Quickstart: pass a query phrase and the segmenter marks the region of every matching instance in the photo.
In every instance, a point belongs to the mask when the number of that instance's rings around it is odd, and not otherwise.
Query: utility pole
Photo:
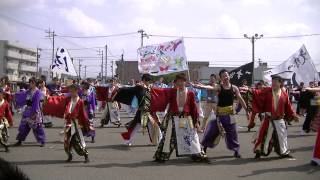
[[[113,59],[111,62],[111,71],[112,79],[114,76],[113,67],[114,61]]]
[[[103,74],[104,66],[103,51],[104,50],[99,49],[98,52],[98,56],[101,56],[101,81],[104,83],[105,82],[103,77],[104,73]]]
[[[252,84],[254,84],[254,75],[255,59],[255,41],[259,39],[263,38],[263,34],[260,35],[256,34],[255,35],[250,37],[246,34],[244,34],[244,37],[248,39],[249,39],[252,44],[252,60],[253,64],[252,75]]]
[[[36,51],[36,55],[37,65],[36,63],[37,68],[37,72],[36,76],[39,77],[40,77],[39,70],[39,63],[40,53],[41,49],[38,47],[37,47]]]
[[[79,61],[79,68],[78,66],[79,70],[78,69],[79,72],[78,77],[80,81],[81,79],[81,71],[82,63],[81,65],[82,59],[79,59],[78,63]]]
[[[84,77],[86,80],[87,76],[87,66],[86,65],[84,66],[85,72]]]
[[[108,56],[107,51],[108,53],[108,47],[106,43],[105,48],[105,77],[107,81],[107,76],[108,74],[107,75],[108,63]]]
[[[145,31],[143,29],[139,29],[141,30],[137,30],[139,31],[137,32],[141,34],[141,47],[143,47],[144,41],[144,37],[145,37],[149,38]]]
[[[121,80],[123,84],[124,82],[124,55],[123,51],[121,55],[121,61],[120,59],[121,62],[121,66],[122,64],[121,69]]]
[[[54,56],[55,52],[55,37],[56,35],[54,31],[55,30],[51,31],[50,27],[48,31],[45,32],[48,33],[48,37],[47,35],[46,37],[52,38],[52,61],[51,65],[54,63],[55,55]],[[53,78],[53,73],[50,65],[51,78]]]

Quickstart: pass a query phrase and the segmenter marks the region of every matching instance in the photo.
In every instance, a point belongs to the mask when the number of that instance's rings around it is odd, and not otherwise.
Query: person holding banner
[[[85,111],[87,114],[88,119],[89,117],[89,124],[90,122],[89,131],[87,132],[83,132],[84,135],[88,137],[91,137],[91,143],[94,143],[96,134],[94,127],[93,128],[94,123],[94,119],[95,101],[94,96],[92,90],[91,92],[89,91],[90,85],[88,82],[83,82],[82,85],[82,92],[80,98],[83,100],[84,104]]]
[[[22,141],[26,141],[25,140],[31,129],[32,129],[36,139],[39,144],[40,142],[40,147],[43,147],[45,144],[45,133],[43,127],[43,123],[42,125],[43,118],[41,110],[41,99],[42,95],[41,91],[37,88],[37,85],[36,78],[33,77],[29,79],[29,85],[30,87],[28,91],[26,91],[26,106],[22,115],[22,119],[21,119],[18,131],[19,131],[16,139],[19,141],[14,145],[18,146],[22,145]]]
[[[245,78],[242,82],[242,84],[239,88],[240,93],[243,99],[244,98],[246,97],[246,95],[248,88],[247,81]],[[241,110],[242,108],[241,103],[238,103],[235,112],[236,110],[236,114],[238,114]]]
[[[4,93],[3,89],[0,88],[0,144],[5,147],[5,152],[9,152],[8,144],[7,143],[9,136],[9,135],[8,129],[10,125],[10,121],[12,124],[12,116],[9,103],[4,99]]]
[[[286,93],[284,88],[282,87],[283,81],[282,77],[278,75],[274,75],[272,78],[272,87],[266,87],[262,89],[252,89],[251,91],[253,96],[252,99],[252,111],[255,113],[265,113],[264,119],[256,136],[253,141],[254,147],[255,158],[259,158],[262,156],[268,156],[271,152],[273,148],[278,155],[282,158],[291,158],[290,151],[288,147],[287,134],[287,128],[285,120],[289,122],[293,120],[297,121],[299,119],[295,113],[289,100],[288,94]]]
[[[41,92],[41,102],[40,100],[41,104],[41,110],[43,110],[43,105],[44,105],[46,101],[49,96],[50,93],[48,87],[47,89],[45,80],[41,79],[39,79],[38,82],[38,87]],[[43,123],[45,127],[50,127],[50,125],[53,125],[49,123],[51,123],[50,117],[51,118],[53,118],[49,116],[45,116],[44,114],[43,119]],[[50,124],[45,124],[48,123]]]
[[[85,157],[85,163],[89,162],[88,152],[86,148],[86,144],[84,139],[83,134],[89,134],[91,129],[88,115],[85,108],[85,102],[79,96],[79,87],[75,84],[71,84],[68,89],[69,96],[50,96],[47,100],[43,107],[43,114],[59,118],[63,118],[65,121],[64,132],[63,130],[64,138],[64,149],[68,157],[67,162],[71,161],[73,157],[72,154],[72,150],[74,149],[78,155]],[[65,111],[61,111],[62,108]]]
[[[131,146],[135,135],[142,126],[143,130],[143,134],[147,130],[150,140],[153,145],[157,145],[159,140],[161,139],[161,131],[159,127],[159,123],[158,119],[155,114],[151,113],[150,107],[151,105],[151,75],[147,74],[142,74],[142,80],[140,84],[133,87],[126,87],[120,88],[114,96],[113,100],[124,104],[131,105],[135,96],[138,101],[138,109],[135,115],[133,120],[128,123],[127,127],[128,131],[121,134],[124,140],[126,145]]]
[[[107,93],[106,102],[105,108],[103,112],[101,122],[101,126],[99,127],[102,127],[110,122],[116,126],[119,127],[121,126],[120,120],[120,116],[118,104],[116,101],[112,102],[112,98],[113,96],[116,92],[118,88],[118,87],[116,84],[116,83],[115,79],[111,79],[109,82],[109,86],[106,89]]]
[[[64,117],[66,121],[64,133],[65,134],[64,143],[64,149],[68,156],[67,162],[69,162],[73,159],[72,153],[72,149],[74,149],[78,155],[85,157],[85,163],[88,163],[89,161],[88,153],[82,132],[86,133],[90,132],[90,124],[85,107],[86,106],[84,102],[78,95],[78,85],[71,85],[68,87],[71,96],[68,98],[64,98],[65,103],[60,103],[67,105],[64,113]]]
[[[314,166],[320,166],[320,113],[319,109],[320,105],[320,96],[316,96],[312,101],[311,99],[311,106],[313,106],[317,108],[318,109],[315,115],[313,120],[312,120],[310,128],[314,131],[318,132],[317,133],[316,141],[315,143],[313,156],[311,160],[311,165]],[[309,92],[315,93],[319,93],[320,92],[320,88],[319,87],[311,88],[309,87],[305,89]]]
[[[234,97],[236,97],[243,107],[247,112],[247,108],[246,104],[241,96],[239,89],[235,86],[230,83],[230,79],[228,71],[223,68],[219,73],[219,75],[221,80],[221,84],[212,86],[208,85],[196,84],[194,86],[201,88],[217,91],[218,95],[217,114],[216,119],[210,121],[204,133],[204,136],[201,143],[203,147],[204,152],[206,153],[208,147],[213,148],[218,144],[222,136],[225,136],[227,148],[232,151],[234,151],[234,158],[241,158],[240,151],[239,153],[240,147],[238,140],[238,134],[236,128],[236,120],[234,116],[234,106],[233,108],[234,101]],[[248,117],[248,111],[247,114]]]
[[[204,115],[203,108],[202,110],[201,95],[202,97],[201,89],[195,88],[191,86],[189,87],[188,88],[189,91],[193,91],[195,95],[195,98],[197,110],[199,117],[199,123],[201,119],[203,122]],[[203,130],[200,129],[200,126],[198,130],[199,133],[203,133]]]
[[[311,161],[311,165],[314,166],[320,166],[320,127],[319,123],[320,125],[320,121],[318,118],[317,122],[318,120],[318,124],[319,128],[317,130],[317,136],[315,145],[314,150],[313,157]]]
[[[302,91],[301,94],[302,108],[305,108],[306,112],[306,115],[305,120],[302,127],[301,135],[304,135],[309,133],[311,129],[311,125],[310,127],[311,122],[314,118],[316,114],[318,109],[316,106],[312,106],[310,102],[311,102],[311,100],[318,96],[319,96],[319,92],[306,91]],[[309,84],[309,88],[314,88],[315,86],[314,82],[310,82]]]
[[[47,85],[47,89],[49,90],[49,95],[52,96],[60,96],[62,95],[61,91],[61,87],[59,79],[56,77],[55,76],[52,80],[52,83]],[[52,123],[53,117],[45,117],[43,123],[46,128],[50,128],[53,127],[53,121]]]
[[[249,132],[254,128],[256,124],[255,122],[255,118],[257,113],[256,113],[251,110],[250,115],[248,118],[248,132]],[[262,82],[258,82],[255,87],[255,89],[263,89],[264,87],[264,85],[263,80]],[[248,92],[249,90],[249,88],[248,88],[246,96],[247,96],[247,102],[249,102],[252,97],[250,92]],[[262,113],[258,113],[258,116],[260,120],[261,123],[263,119],[263,115]],[[249,106],[248,103],[247,106]]]
[[[12,107],[12,102],[13,98],[12,97],[10,84],[8,76],[5,76],[1,78],[0,81],[1,86],[0,88],[2,88],[4,95],[4,99],[8,102],[11,113],[12,114],[14,114]]]
[[[212,90],[207,90],[207,96],[206,103],[204,107],[204,116],[201,128],[202,131],[204,131],[207,125],[209,117],[213,114],[212,113],[216,114],[216,106],[218,101],[217,96],[217,95],[216,91]],[[210,77],[210,81],[209,85],[214,86],[216,85],[216,81],[217,79],[216,74],[211,74]]]
[[[49,90],[51,96],[58,96],[62,95],[61,92],[61,87],[60,80],[56,77],[55,76],[52,80],[52,83],[47,86],[47,87]]]
[[[152,111],[160,111],[166,107],[169,103],[169,108],[164,120],[161,125],[163,131],[163,137],[160,142],[154,156],[155,162],[163,162],[169,159],[173,151],[176,150],[176,157],[186,156],[190,156],[193,160],[197,162],[206,161],[207,159],[204,153],[202,152],[198,134],[197,135],[197,130],[200,124],[199,121],[199,116],[196,103],[195,97],[195,93],[187,88],[186,87],[186,79],[185,74],[182,73],[177,75],[174,82],[175,84],[175,88],[165,89],[155,89],[152,96],[159,100],[152,104]]]

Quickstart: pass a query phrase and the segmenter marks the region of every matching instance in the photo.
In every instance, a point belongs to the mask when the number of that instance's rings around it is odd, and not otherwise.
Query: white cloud
[[[189,0],[119,0],[120,3],[125,6],[130,6],[131,8],[136,10],[142,13],[148,13],[156,11],[161,12],[166,11],[164,10],[168,7],[177,7],[187,4],[185,3],[191,1]],[[197,2],[200,3],[202,2]]]
[[[311,28],[305,24],[304,23],[292,22],[294,23],[284,24],[269,24],[263,27],[262,30],[264,31],[265,35],[287,35],[306,34],[311,33]]]
[[[139,9],[140,11],[147,12],[152,12],[155,8],[161,4],[161,1],[159,0],[120,0],[121,3],[127,6],[129,5],[130,6],[134,8],[132,9]]]
[[[69,26],[75,30],[76,31],[83,34],[84,35],[96,35],[105,33],[106,30],[105,29],[104,25],[93,18],[92,18],[87,15],[81,10],[75,7],[74,7],[70,9],[61,9],[60,12],[60,16],[68,22],[64,22],[60,25],[65,25]]]
[[[59,33],[78,36],[108,34],[137,31],[142,28],[149,34],[200,36],[227,37],[242,37],[244,33],[251,35],[255,33],[261,33],[267,36],[287,35],[317,33],[320,27],[318,21],[320,13],[320,0],[314,0],[196,0],[77,0],[0,0],[0,11],[4,10],[11,17],[36,26],[45,27],[49,25]],[[251,44],[249,40],[213,40],[185,39],[187,56],[189,60],[216,60],[227,64],[238,65],[230,61],[235,60],[243,63],[251,60]],[[258,40],[256,44],[256,57],[265,60],[284,60],[304,43],[314,59],[320,60],[319,45],[319,37],[275,39],[266,39]],[[125,58],[136,58],[136,50],[140,45],[140,36],[136,35],[103,39],[71,39],[84,46],[91,47],[101,46],[106,43],[113,50],[113,54],[120,54],[122,49],[125,51]],[[4,30],[11,35],[12,39],[31,41],[36,44],[40,39],[33,36],[29,39],[25,36],[21,25],[11,23],[18,27],[15,32],[0,24],[1,35]],[[173,38],[150,37],[149,39],[145,38],[145,44],[152,44],[167,41]],[[77,51],[75,56],[85,56],[80,53],[90,53],[96,57],[94,50],[82,51]],[[42,4],[46,9],[34,9],[34,4]],[[27,7],[33,10],[30,15],[24,11],[23,7]],[[75,44],[65,44],[69,48],[76,48]],[[50,19],[50,21],[41,20],[40,17]],[[66,42],[58,39],[57,44]],[[104,20],[99,18],[104,15]]]
[[[29,8],[38,9],[42,9],[46,7],[45,2],[45,0],[1,0],[0,3],[0,9],[31,9]]]
[[[82,2],[93,5],[97,6],[102,5],[107,1],[105,0],[82,0]]]
[[[241,1],[242,5],[247,6],[270,6],[272,4],[271,0],[243,0]]]
[[[149,17],[138,17],[133,19],[129,26],[132,29],[143,29],[150,33],[165,34],[176,34],[174,33],[178,30],[176,28],[172,26],[168,26],[160,24],[158,23],[161,21],[156,22],[153,18]],[[161,22],[163,22],[162,20]]]
[[[222,14],[224,15],[221,15],[219,20],[218,27],[220,32],[225,32],[226,35],[233,36],[241,34],[240,29],[240,28],[239,24],[237,20],[231,16],[227,14]]]
[[[0,33],[3,39],[4,38],[8,38],[8,36],[11,36],[17,33],[17,28],[15,26],[11,25],[6,21],[2,19],[0,19]]]
[[[104,4],[107,0],[54,0],[58,3],[64,4],[68,3],[72,3],[83,4],[88,5],[99,6]]]

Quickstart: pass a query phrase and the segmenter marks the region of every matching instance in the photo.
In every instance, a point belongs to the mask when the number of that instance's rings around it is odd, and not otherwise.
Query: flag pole
[[[189,82],[191,82],[190,73],[189,67],[189,63],[187,59],[186,58],[187,65],[188,71],[187,69],[188,78]]]
[[[188,80],[189,80],[189,82],[191,82],[191,77],[190,77],[190,69],[189,69],[189,63],[188,61],[187,58],[186,58],[187,69],[188,69],[187,71],[187,74],[188,74]],[[184,51],[185,51],[185,47],[184,47],[184,38],[182,37],[181,38],[183,42],[183,49],[184,49]],[[185,52],[184,52],[185,55]],[[186,56],[185,56],[186,57]]]

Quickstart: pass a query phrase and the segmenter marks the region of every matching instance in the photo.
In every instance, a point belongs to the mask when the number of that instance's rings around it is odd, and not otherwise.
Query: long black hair
[[[31,180],[15,165],[14,165],[7,161],[1,158],[0,159],[0,179],[3,180]]]

